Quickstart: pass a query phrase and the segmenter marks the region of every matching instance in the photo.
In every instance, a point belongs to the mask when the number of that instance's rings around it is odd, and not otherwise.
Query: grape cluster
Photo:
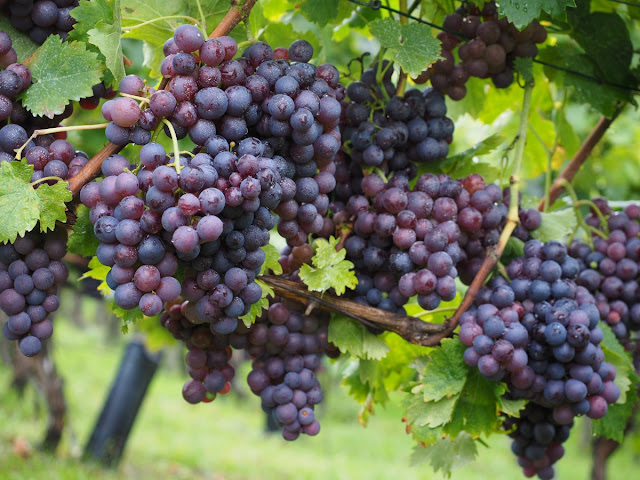
[[[345,145],[349,152],[352,161],[364,168],[379,168],[386,174],[390,172],[401,172],[410,178],[415,177],[416,169],[415,163],[429,163],[446,157],[454,129],[453,122],[446,115],[447,111],[443,95],[439,91],[429,88],[422,91],[411,89],[401,96],[397,96],[391,78],[393,68],[385,64],[382,85],[376,79],[377,73],[376,64],[372,68],[364,71],[360,80],[350,83],[346,90],[349,102],[345,102],[345,112],[342,126],[344,134]]]
[[[187,302],[167,305],[166,312],[162,314],[160,321],[163,327],[170,331],[175,338],[184,342],[188,350],[185,359],[191,380],[187,381],[183,387],[183,396],[186,401],[192,404],[203,402],[211,402],[219,394],[225,394],[231,389],[230,383],[235,375],[235,370],[229,363],[231,356],[231,347],[235,349],[244,349],[247,344],[247,335],[250,329],[241,322],[233,333],[223,335],[213,331],[206,325],[191,322],[186,316]]]
[[[316,376],[323,353],[330,349],[327,342],[328,316],[325,312],[314,312],[307,316],[290,305],[278,301],[270,306],[267,313],[258,320],[249,333],[247,350],[254,360],[247,381],[253,393],[261,397],[262,407],[282,428],[282,435],[287,440],[295,440],[302,433],[313,436],[319,434],[320,424],[315,418],[314,407],[323,400],[322,388]]]
[[[576,282],[588,289],[594,296],[602,318],[612,329],[617,338],[626,344],[631,331],[640,330],[640,291],[638,283],[640,279],[639,271],[640,265],[640,240],[637,236],[640,232],[640,207],[634,204],[627,206],[623,212],[613,212],[603,198],[593,200],[606,218],[606,225],[601,225],[600,217],[594,213],[585,218],[586,222],[596,228],[606,227],[608,234],[606,239],[594,233],[592,239],[593,247],[579,240],[574,240],[569,248],[569,254],[580,261],[581,271]]]
[[[524,30],[519,30],[505,18],[499,18],[495,2],[488,2],[480,9],[473,5],[464,4],[459,10],[446,16],[443,23],[444,31],[437,35],[442,44],[441,59],[434,63],[423,77],[429,78],[433,87],[439,91],[447,94],[452,100],[461,100],[466,94],[466,83],[469,77],[490,78],[497,88],[507,88],[514,81],[514,59],[519,58],[536,57],[538,50],[536,44],[543,43],[547,37],[546,29],[535,19]],[[454,53],[455,48],[461,63],[456,64]]]
[[[504,423],[505,430],[509,432],[509,436],[513,439],[512,448],[513,453],[517,455],[519,464],[522,468],[525,476],[531,477],[537,474],[541,480],[551,480],[554,476],[553,464],[559,460],[564,454],[564,448],[562,444],[568,439],[573,422],[565,425],[559,424],[554,420],[552,410],[540,405],[529,403],[520,413],[518,418],[509,416]]]
[[[3,333],[6,339],[17,341],[21,352],[30,358],[40,352],[43,341],[51,336],[53,331],[52,322],[47,317],[59,308],[59,300],[56,295],[58,287],[66,281],[69,271],[62,259],[66,253],[67,234],[64,228],[44,234],[34,231],[16,239],[13,244],[0,244],[0,309],[9,317],[3,328]]]
[[[0,4],[9,18],[12,26],[21,31],[27,33],[34,42],[41,44],[51,35],[56,34],[65,40],[76,21],[69,12],[79,5],[79,0],[26,0],[1,0]]]
[[[600,315],[594,298],[587,289],[574,282],[580,271],[580,262],[568,255],[566,246],[556,240],[543,244],[536,240],[529,240],[524,247],[524,256],[512,260],[507,267],[510,282],[498,276],[476,297],[475,307],[461,316],[459,338],[467,347],[464,356],[465,363],[477,369],[488,380],[506,382],[512,397],[527,399],[548,409],[555,423],[561,425],[570,425],[575,416],[585,414],[591,418],[601,418],[606,414],[609,404],[615,403],[621,393],[614,382],[615,368],[606,362],[600,344],[604,334],[598,326]],[[531,461],[540,459],[524,454]]]
[[[344,196],[345,189],[337,188],[335,193],[339,200],[332,202],[333,220],[337,225],[353,224],[353,231],[345,243],[347,258],[354,263],[359,282],[354,292],[356,300],[388,311],[399,312],[410,297],[417,295],[418,303],[427,310],[436,309],[442,300],[451,301],[456,295],[455,278],[459,276],[466,283],[470,283],[480,267],[487,247],[496,244],[507,217],[508,207],[502,200],[502,190],[494,184],[486,185],[482,176],[475,174],[456,181],[445,175],[425,174],[418,178],[412,190],[404,175],[395,175],[387,184],[377,173],[364,176],[356,186],[362,194],[349,193],[349,197]],[[523,210],[520,216],[527,219],[519,234],[528,239],[528,231],[539,227],[541,217],[537,211]],[[337,163],[336,176],[339,180],[350,171],[344,162]]]
[[[145,102],[141,107],[133,98],[124,96],[105,102],[101,112],[110,123],[106,131],[107,139],[118,146],[130,143],[145,144],[150,140],[150,132],[164,121],[166,134],[181,139],[188,135],[193,142],[213,156],[219,153],[220,137],[226,144],[252,137],[258,137],[264,146],[262,154],[275,160],[281,178],[282,204],[278,211],[281,220],[279,231],[291,246],[306,243],[309,233],[319,233],[332,225],[323,218],[328,213],[329,194],[335,187],[333,160],[340,148],[341,138],[339,124],[344,89],[339,83],[339,72],[331,65],[314,66],[308,63],[313,53],[311,45],[303,40],[296,41],[287,49],[273,49],[264,42],[254,43],[236,60],[237,44],[230,36],[205,40],[196,26],[184,25],[176,30],[174,37],[165,43],[162,73],[168,79],[167,90],[152,91],[136,76],[127,76],[120,85],[120,92],[138,97],[149,95],[147,109]]]

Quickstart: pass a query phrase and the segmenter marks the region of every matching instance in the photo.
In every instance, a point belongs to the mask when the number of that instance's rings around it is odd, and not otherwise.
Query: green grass
[[[387,480],[400,477],[421,480],[444,478],[427,466],[411,467],[408,460],[414,443],[405,433],[398,407],[379,408],[366,429],[357,423],[358,407],[347,396],[334,377],[326,374],[325,387],[327,398],[319,413],[322,426],[322,434],[313,438],[303,437],[290,444],[276,435],[268,435],[263,432],[264,418],[258,399],[245,389],[243,398],[233,394],[219,398],[210,404],[188,405],[181,397],[181,388],[186,377],[177,352],[168,352],[151,385],[129,440],[122,463],[117,470],[106,470],[78,461],[110,387],[128,338],[107,343],[105,329],[90,323],[81,329],[60,316],[56,321],[54,356],[65,383],[69,414],[65,435],[56,456],[36,452],[26,459],[17,456],[11,447],[15,438],[25,438],[34,446],[42,439],[46,418],[45,406],[31,387],[21,399],[9,388],[10,372],[6,367],[0,369],[0,480],[79,479],[164,479],[261,480],[348,479]],[[468,480],[483,479],[502,480],[524,478],[510,451],[507,437],[496,436],[488,441],[490,448],[481,448],[478,461],[454,471],[452,478]],[[580,422],[567,446],[567,456],[557,465],[558,478],[585,479],[590,477],[590,450],[584,424]],[[629,444],[613,456],[610,467],[616,478],[633,477],[638,465]],[[87,319],[96,317],[90,303],[87,307]],[[244,378],[247,371],[240,371],[237,376]]]

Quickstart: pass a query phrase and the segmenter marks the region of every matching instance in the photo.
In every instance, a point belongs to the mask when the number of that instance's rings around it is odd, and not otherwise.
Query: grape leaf
[[[27,164],[26,160],[21,161],[4,162],[0,163],[0,210],[2,214],[2,220],[0,224],[0,242],[14,241],[17,235],[23,236],[25,232],[31,231],[40,221],[40,231],[45,232],[50,229],[54,229],[56,220],[66,222],[66,203],[72,199],[72,193],[67,189],[68,183],[63,181],[59,181],[53,185],[39,184],[36,189],[31,183],[31,179],[33,172],[33,166]]]
[[[533,82],[533,63],[532,58],[528,57],[517,57],[514,61],[514,65],[515,69],[522,77],[525,83]]]
[[[122,33],[121,29],[120,12],[120,0],[114,0],[113,5],[114,13],[112,22],[101,21],[95,24],[95,27],[87,32],[90,43],[98,48],[101,53],[105,58],[106,67],[108,68],[113,78],[114,84],[117,86],[125,75],[121,38]]]
[[[463,361],[463,355],[466,348],[458,339],[449,339],[442,340],[440,348],[434,349],[430,356],[425,368],[421,373],[421,382],[425,385],[423,401],[435,401],[460,393],[467,378],[468,370]]]
[[[33,188],[30,184],[33,168],[24,161],[0,162],[0,212],[2,212],[2,221],[0,221],[0,243],[9,241],[13,242],[18,235],[22,236],[33,229],[39,219],[39,200]]]
[[[594,12],[588,15],[571,15],[569,19],[572,27],[572,37],[584,50],[586,54],[598,67],[603,77],[610,81],[632,86],[637,85],[637,81],[629,71],[633,54],[633,48],[627,27],[623,19],[616,13]],[[598,39],[597,43],[594,38]]]
[[[95,236],[93,226],[90,221],[89,216],[89,208],[83,205],[79,205],[76,211],[77,218],[68,241],[67,247],[69,252],[86,257],[91,257],[95,255],[100,242]]]
[[[261,268],[259,275],[262,275],[269,271],[276,275],[279,275],[283,273],[282,265],[279,262],[280,255],[278,251],[275,246],[271,244],[268,244],[261,248],[265,253],[265,260]]]
[[[507,17],[509,21],[519,28],[523,28],[529,24],[535,19],[540,17],[541,11],[545,11],[555,18],[563,18],[566,8],[573,7],[576,5],[574,0],[501,0],[499,3],[499,12]]]
[[[212,31],[215,27],[229,10],[231,1],[225,0],[199,0],[204,16],[208,32]],[[190,1],[186,2],[188,9],[188,15],[201,21],[200,13],[197,4],[199,2]],[[188,20],[182,20],[182,24]],[[241,31],[245,29],[238,28]],[[251,13],[253,16],[253,8]]]
[[[348,353],[358,358],[374,360],[379,360],[385,357],[389,349],[383,340],[379,337],[371,333],[361,324],[355,320],[341,315],[333,315],[329,325],[328,340],[339,348],[342,353]]]
[[[326,25],[331,20],[335,19],[338,13],[338,8],[339,0],[325,0],[321,1],[313,0],[303,0],[298,6],[300,12],[310,21],[317,24],[322,27]]]
[[[462,168],[477,159],[476,157],[488,154],[496,150],[500,145],[504,143],[505,139],[502,135],[495,133],[479,142],[467,149],[454,155],[448,157],[442,165],[443,171],[456,177],[461,176],[455,173],[457,168]],[[476,170],[478,171],[482,171],[484,175],[484,170]]]
[[[601,321],[599,328],[604,332],[603,340],[600,345],[605,355],[605,360],[613,365],[616,369],[616,373],[615,384],[619,387],[621,394],[618,403],[624,403],[626,400],[626,394],[637,380],[632,380],[635,376],[635,370],[631,358],[622,345],[615,336],[610,327]]]
[[[76,100],[93,95],[92,87],[100,82],[104,67],[98,59],[98,55],[88,50],[85,44],[78,42],[63,42],[59,36],[51,35],[39,49],[26,61],[32,73],[32,86],[20,94],[24,106],[35,115],[44,115],[50,118],[63,112],[66,105],[72,100]]]
[[[4,15],[0,15],[0,30],[5,32],[12,38],[12,46],[16,52],[17,56],[18,62],[22,62],[27,58],[38,48],[38,44],[31,40],[28,35],[15,29],[11,23],[8,17]]]
[[[167,18],[163,18],[178,15],[185,9],[185,0],[174,0],[170,1],[160,0],[129,0],[122,6],[122,27],[133,27],[129,30],[124,32],[122,37],[129,38],[134,38],[146,41],[152,45],[161,47],[167,39],[171,38],[176,27],[185,22],[185,19]],[[136,26],[146,22],[151,22],[143,26],[137,27]],[[161,18],[162,20],[153,21]]]
[[[377,38],[383,47],[390,49],[394,59],[402,69],[406,73],[412,77],[417,77],[425,67],[440,58],[439,53],[441,49],[440,41],[433,37],[430,29],[427,25],[416,23],[402,25],[393,19],[387,18],[372,22],[370,28],[371,34]]]
[[[432,445],[425,447],[418,445],[415,446],[411,456],[411,465],[415,466],[426,462],[430,463],[433,469],[437,472],[441,470],[443,475],[450,476],[453,469],[473,462],[478,453],[475,440],[468,434],[462,433],[453,440],[450,437],[440,438]]]
[[[329,241],[321,238],[315,241],[316,251],[312,260],[313,268],[307,264],[302,265],[299,275],[301,279],[307,286],[309,290],[323,292],[333,288],[337,295],[343,295],[347,288],[353,289],[357,284],[357,279],[353,270],[353,263],[345,259],[346,253],[345,249],[336,252],[336,247],[339,240],[331,236]]]
[[[603,436],[621,443],[624,439],[627,424],[631,416],[638,401],[638,393],[636,388],[631,388],[627,394],[624,403],[618,402],[609,406],[606,414],[602,419],[592,420],[593,434],[597,436]],[[638,377],[632,371],[632,378],[634,385],[637,385]]]
[[[111,269],[111,267],[103,265],[95,255],[90,261],[88,265],[88,270],[78,279],[91,278],[97,280],[101,282],[97,289],[100,292],[104,295],[109,295],[112,291],[108,286],[106,282],[106,277]]]
[[[82,0],[77,7],[71,11],[71,15],[76,21],[73,28],[69,34],[68,40],[73,41],[87,41],[88,37],[88,32],[101,22],[108,24],[114,24],[114,9],[107,0]],[[118,4],[120,0],[115,0]]]
[[[59,181],[52,185],[46,184],[39,184],[35,190],[37,196],[39,201],[39,215],[40,231],[44,232],[55,229],[55,221],[66,222],[66,207],[65,202],[70,202],[73,196],[70,190],[68,190],[68,182],[64,181]]]
[[[576,215],[573,209],[566,209],[550,212],[541,212],[542,220],[541,226],[536,230],[530,233],[533,237],[543,242],[555,240],[566,242],[577,225],[577,220]]]
[[[114,300],[109,303],[110,310],[122,321],[121,328],[121,332],[124,334],[128,333],[129,329],[129,324],[136,324],[143,321],[158,322],[160,316],[148,317],[143,314],[139,307],[135,307],[134,309],[128,310],[123,309],[116,304]]]
[[[258,301],[251,306],[250,311],[246,315],[239,317],[248,327],[255,322],[256,318],[260,317],[263,311],[268,309],[270,304],[268,297],[275,298],[275,293],[271,287],[263,281],[256,279],[256,283],[262,288],[262,296]]]

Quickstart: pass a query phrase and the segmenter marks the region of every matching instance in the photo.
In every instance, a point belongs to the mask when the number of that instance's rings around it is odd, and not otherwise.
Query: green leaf
[[[114,8],[105,0],[82,0],[77,7],[71,11],[71,15],[76,21],[72,30],[69,34],[68,40],[73,41],[88,41],[88,32],[101,22],[107,24],[114,24]],[[119,5],[119,0],[116,0]]]
[[[581,102],[588,103],[595,109],[607,117],[611,117],[619,100],[628,101],[632,98],[625,90],[606,85],[580,75],[581,74],[598,79],[602,77],[593,60],[578,50],[574,43],[559,41],[558,45],[542,49],[537,57],[541,60],[551,64],[562,64],[565,68],[579,73],[564,72],[553,68],[545,67],[545,75],[559,86],[564,85],[568,87],[574,87],[577,97]]]
[[[442,341],[440,348],[434,349],[430,356],[425,368],[421,373],[421,382],[425,385],[423,401],[427,402],[432,401],[437,401],[445,397],[450,397],[461,392],[467,378],[468,370],[463,360],[463,355],[466,348],[458,339],[447,338]]]
[[[454,438],[462,432],[466,432],[474,437],[484,434],[489,434],[499,429],[502,422],[499,413],[501,403],[500,399],[506,390],[505,384],[492,382],[483,378],[481,374],[475,369],[472,368],[462,391],[459,396],[453,413],[451,422],[444,427],[444,431]]]
[[[30,38],[27,34],[19,31],[12,26],[8,16],[0,15],[0,30],[5,32],[12,38],[12,46],[16,52],[17,56],[18,62],[22,62],[32,54],[37,49],[39,45],[32,40]]]
[[[486,177],[484,168],[478,169],[478,164],[477,157],[488,154],[496,150],[500,145],[504,143],[505,139],[502,135],[495,133],[463,151],[449,157],[446,160],[442,165],[443,171],[455,177],[459,177],[463,176],[458,173],[458,170],[464,170],[471,166],[478,171],[483,172],[483,176]],[[489,168],[497,170],[496,168],[487,164]]]
[[[306,264],[302,265],[299,275],[301,279],[307,286],[309,290],[323,292],[333,288],[337,295],[343,295],[347,288],[354,289],[357,284],[357,279],[353,270],[354,266],[353,263],[345,259],[346,253],[345,249],[336,252],[336,247],[338,243],[338,239],[330,237],[329,241],[321,238],[316,240],[315,244],[316,248],[315,254],[312,260],[313,267]]]
[[[541,11],[545,11],[555,18],[562,18],[566,9],[576,5],[574,0],[501,0],[499,3],[499,9],[500,13],[506,16],[516,27],[521,28],[525,27],[535,19],[540,17]]]
[[[347,353],[362,359],[379,360],[385,357],[389,349],[383,340],[379,337],[369,332],[365,327],[355,320],[341,315],[333,315],[329,325],[328,341],[338,347],[342,353]]]
[[[0,212],[2,212],[2,221],[0,221],[0,243],[13,242],[18,235],[22,236],[35,227],[39,217],[39,200],[33,188],[30,184],[33,168],[23,160],[22,162],[14,161],[0,163]]]
[[[415,446],[411,456],[411,465],[415,466],[426,462],[430,463],[435,472],[442,471],[443,475],[449,477],[453,469],[473,462],[477,454],[476,442],[470,435],[463,433],[453,440],[449,437],[441,438],[431,445],[426,447],[419,445]]]
[[[88,35],[89,41],[92,45],[96,46],[105,58],[106,66],[109,70],[114,80],[114,84],[117,86],[125,75],[121,38],[122,34],[120,16],[120,0],[114,0],[114,21],[108,23],[101,21],[95,24],[95,28],[88,31]]]
[[[65,202],[69,202],[73,199],[73,195],[68,189],[68,183],[64,181],[59,181],[52,185],[46,184],[39,184],[35,190],[39,203],[39,215],[40,231],[54,230],[56,221],[66,223],[66,206]]]
[[[638,82],[629,71],[633,54],[633,48],[627,27],[623,19],[616,13],[595,12],[588,15],[580,16],[570,16],[570,23],[573,28],[572,36],[584,50],[587,56],[597,65],[602,76],[607,80],[625,85],[636,86]],[[599,41],[594,41],[595,37]]]
[[[613,365],[616,369],[616,377],[615,382],[620,389],[621,394],[618,403],[624,403],[626,400],[626,395],[633,383],[637,382],[637,378],[635,375],[635,371],[631,357],[616,337],[609,326],[603,322],[600,322],[599,327],[604,332],[603,340],[600,345],[605,355],[605,360]]]
[[[265,260],[261,268],[259,275],[262,275],[269,271],[276,275],[280,275],[284,272],[281,265],[279,262],[280,255],[278,251],[275,246],[271,244],[268,244],[261,248],[265,253]]]
[[[313,0],[303,0],[298,7],[300,12],[310,21],[323,27],[331,20],[337,17],[339,0],[325,0],[321,1]]]
[[[602,418],[592,421],[593,434],[597,436],[602,436],[606,438],[614,440],[621,443],[624,439],[626,429],[630,418],[638,401],[638,393],[636,388],[632,388],[627,394],[625,403],[617,403],[608,406],[607,414]],[[637,384],[639,378],[633,373],[634,384]]]
[[[162,47],[166,40],[172,37],[177,26],[186,22],[186,20],[173,18],[168,19],[162,18],[167,16],[180,15],[185,9],[186,5],[184,0],[128,0],[122,4],[121,21],[123,27],[132,27],[129,31],[125,30],[122,35],[123,38],[133,38],[145,41],[145,66],[150,69],[150,75],[160,78],[160,66],[163,59]],[[151,21],[140,27],[135,26]]]
[[[100,242],[95,236],[93,226],[90,221],[89,216],[89,208],[83,205],[79,205],[76,211],[77,218],[68,241],[67,247],[69,252],[86,257],[91,257],[95,255]]]
[[[555,240],[566,242],[577,225],[577,218],[573,209],[565,209],[551,212],[541,212],[542,220],[541,226],[536,230],[530,233],[533,237],[543,242]]]
[[[31,183],[31,179],[33,172],[33,166],[27,164],[26,160],[21,161],[4,162],[0,163],[0,210],[2,214],[2,221],[0,221],[0,243],[9,241],[13,242],[18,235],[23,236],[26,232],[31,231],[39,221],[41,232],[54,229],[56,220],[66,222],[66,203],[72,199],[71,193],[67,188],[68,182],[59,181],[53,185],[39,184],[36,189]]]
[[[76,101],[82,98],[93,96],[92,87],[100,82],[104,66],[99,62],[97,54],[89,51],[83,43],[67,41],[63,43],[60,37],[52,34],[41,47],[32,55],[27,63],[32,73],[32,85],[20,95],[24,106],[35,115],[44,115],[50,118],[63,112],[66,105],[72,100]]]
[[[383,47],[390,49],[394,59],[402,69],[406,73],[412,77],[416,77],[423,71],[425,67],[437,60],[441,49],[440,41],[432,36],[431,28],[424,24],[414,23],[403,25],[390,17],[372,22],[370,28],[371,34],[377,38]]]
[[[247,327],[253,324],[257,318],[261,316],[263,311],[269,309],[270,301],[268,297],[275,298],[275,293],[271,287],[263,281],[256,279],[255,282],[262,288],[262,295],[259,301],[252,305],[249,312],[246,315],[239,317],[245,324]]]
[[[97,280],[101,282],[97,290],[104,295],[109,295],[112,291],[108,286],[106,282],[106,277],[111,269],[111,267],[101,264],[97,257],[94,256],[90,261],[88,265],[88,270],[78,279],[91,278]]]
[[[129,328],[129,324],[136,324],[142,322],[158,322],[159,316],[152,317],[148,317],[143,314],[139,307],[129,310],[125,310],[118,306],[114,300],[109,303],[110,310],[122,321],[121,330],[123,334],[128,333]]]

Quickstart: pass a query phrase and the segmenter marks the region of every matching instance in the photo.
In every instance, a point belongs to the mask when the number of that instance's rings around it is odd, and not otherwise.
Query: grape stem
[[[122,26],[121,29],[124,33],[128,33],[130,31],[147,25],[153,23],[163,20],[174,19],[184,19],[194,23],[199,24],[200,22],[196,19],[192,17],[188,16],[178,15],[170,15],[168,16],[158,17],[135,25],[129,26]]]
[[[301,303],[315,303],[317,307],[352,318],[367,326],[371,326],[393,332],[397,334],[410,343],[423,346],[435,346],[448,335],[447,324],[425,322],[418,318],[392,313],[344,299],[328,293],[322,294],[308,291],[304,284],[271,275],[262,275],[261,280],[270,285],[278,296]]]
[[[52,128],[35,130],[31,136],[28,139],[16,152],[15,159],[20,160],[24,149],[29,143],[32,140],[41,135],[71,131],[87,130],[104,129],[109,125],[106,123],[104,124],[88,125],[72,126],[68,126],[54,127]]]
[[[124,147],[108,142],[80,171],[79,173],[70,180],[69,187],[75,198],[78,195],[82,187],[99,175],[102,163],[107,157],[121,151]],[[240,8],[234,4],[220,23],[211,34],[208,38],[217,38],[229,34],[234,27],[244,18],[248,17],[250,11],[258,0],[246,0]],[[158,89],[165,89],[168,83],[168,78],[163,78]]]
[[[169,129],[173,145],[174,153],[174,168],[179,176],[181,168],[180,161],[180,151],[176,134],[173,125],[167,120],[163,118],[163,122],[167,127]]]
[[[46,176],[34,181],[35,182],[31,182],[30,186],[34,186],[42,182],[48,181],[51,180],[56,180],[56,182],[61,181],[63,180],[59,177],[55,176]]]
[[[466,293],[462,302],[453,316],[444,323],[447,327],[447,334],[451,334],[456,327],[462,314],[472,305],[475,298],[490,273],[496,265],[505,248],[507,243],[519,221],[518,203],[521,171],[527,134],[528,120],[531,102],[533,82],[525,84],[523,103],[518,131],[515,138],[514,159],[510,183],[510,201],[507,221],[497,244],[489,249],[478,273],[473,280]]]
[[[558,198],[564,189],[564,181],[571,182],[594,148],[602,138],[609,127],[623,109],[623,104],[614,111],[613,115],[609,118],[603,116],[596,125],[579,149],[570,162],[556,179],[553,183],[549,192],[548,205],[552,205]],[[545,199],[543,198],[539,203],[537,209],[542,212],[545,208]]]

